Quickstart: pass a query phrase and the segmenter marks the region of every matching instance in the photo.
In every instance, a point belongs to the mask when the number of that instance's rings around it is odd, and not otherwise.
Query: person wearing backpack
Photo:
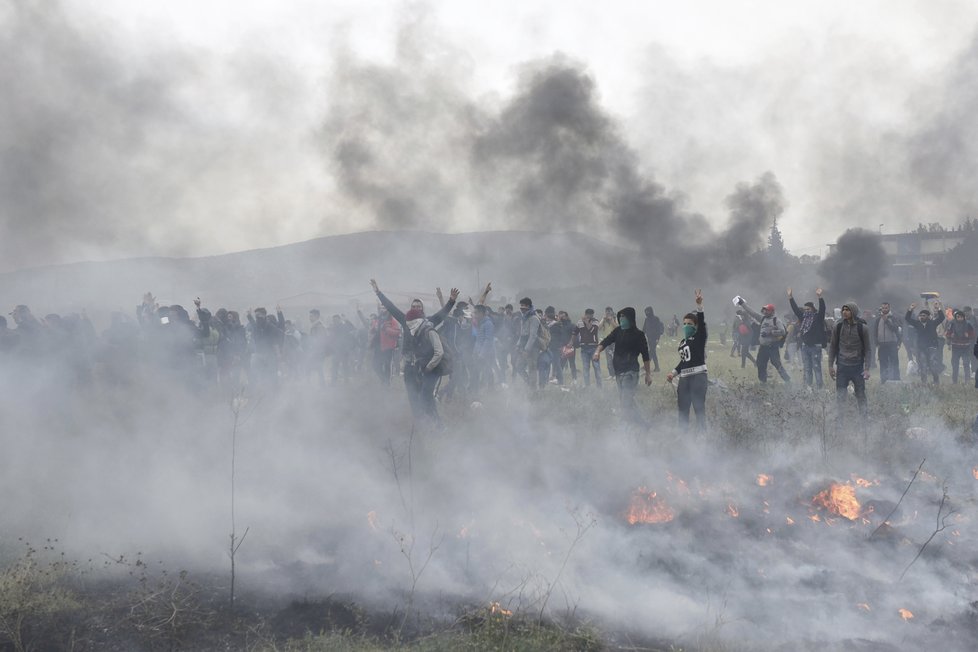
[[[799,308],[793,296],[792,289],[788,287],[787,294],[791,308],[798,319],[797,334],[803,366],[804,382],[809,388],[814,384],[819,389],[823,389],[823,376],[821,364],[822,351],[826,343],[825,314],[826,308],[822,288],[817,288],[818,310],[811,301],[805,303],[803,308]]]
[[[784,383],[790,383],[790,377],[781,362],[780,348],[784,341],[786,333],[784,325],[777,317],[775,313],[775,307],[772,303],[763,306],[760,313],[753,311],[742,298],[737,302],[758,327],[758,353],[756,361],[759,382],[767,383],[767,367],[769,362],[778,372]]]
[[[858,316],[859,312],[855,304],[847,303],[841,308],[841,318],[834,329],[829,351],[829,374],[836,382],[838,410],[838,418],[841,420],[848,394],[848,384],[853,384],[859,410],[864,418],[867,413],[867,402],[865,384],[869,377],[869,362],[871,355],[870,339],[866,325]]]
[[[423,303],[418,299],[412,300],[411,308],[406,314],[397,308],[380,290],[375,280],[371,278],[370,283],[380,302],[403,329],[403,345],[402,354],[404,383],[414,418],[429,417],[439,423],[434,395],[442,371],[450,371],[446,358],[445,348],[434,328],[443,321],[455,305],[459,292],[458,288],[452,288],[449,299],[439,312],[426,319]],[[436,363],[432,363],[438,353]]]

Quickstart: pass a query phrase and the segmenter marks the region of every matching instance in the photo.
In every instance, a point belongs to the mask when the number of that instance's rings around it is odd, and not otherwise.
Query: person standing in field
[[[683,337],[679,345],[680,363],[667,374],[667,381],[671,382],[676,376],[680,377],[677,396],[679,423],[684,429],[688,428],[690,408],[694,409],[698,429],[705,429],[706,423],[705,403],[708,385],[706,354],[707,330],[703,308],[703,296],[700,289],[695,289],[695,312],[686,314],[683,319],[682,332]]]
[[[613,364],[623,417],[634,425],[645,426],[645,420],[639,415],[635,399],[638,384],[639,368],[637,358],[641,356],[644,366],[646,385],[651,385],[652,379],[648,344],[644,333],[635,326],[636,315],[634,307],[627,307],[618,312],[618,326],[601,341],[593,356],[593,360],[600,360],[601,352],[610,346],[614,346],[614,357]]]

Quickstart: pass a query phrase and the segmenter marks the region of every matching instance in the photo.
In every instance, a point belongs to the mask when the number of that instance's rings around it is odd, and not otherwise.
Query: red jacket
[[[385,351],[392,350],[396,348],[399,340],[401,329],[397,321],[392,318],[380,323],[380,350]]]

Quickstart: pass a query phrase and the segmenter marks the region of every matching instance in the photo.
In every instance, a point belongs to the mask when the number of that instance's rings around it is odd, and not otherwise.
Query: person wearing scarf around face
[[[799,308],[793,296],[792,288],[788,287],[786,292],[792,310],[799,320],[798,331],[801,348],[805,384],[810,387],[815,384],[819,390],[823,387],[823,376],[821,364],[822,352],[826,345],[825,318],[826,306],[821,288],[815,289],[819,304],[817,310],[813,302],[806,302],[803,308]]]
[[[404,382],[414,417],[426,416],[438,423],[434,394],[440,376],[436,369],[444,353],[442,349],[440,339],[433,328],[443,321],[455,305],[460,290],[452,288],[449,301],[434,315],[426,317],[423,304],[419,299],[413,299],[410,310],[405,314],[392,303],[380,290],[375,280],[371,278],[370,283],[379,300],[394,320],[398,322],[404,330],[404,347],[402,353]]]
[[[620,404],[624,418],[637,425],[644,426],[645,422],[639,414],[634,400],[638,384],[639,366],[636,358],[641,355],[644,366],[646,386],[651,385],[652,381],[648,343],[644,333],[636,325],[636,315],[634,307],[626,307],[617,313],[618,326],[601,341],[592,357],[593,361],[599,361],[601,352],[610,346],[614,348],[612,366],[619,391]]]
[[[687,313],[684,317],[681,329],[683,337],[679,344],[680,363],[667,374],[667,381],[671,383],[674,377],[679,376],[679,384],[677,394],[679,421],[683,429],[688,428],[690,407],[695,411],[697,428],[704,429],[706,416],[705,403],[708,385],[707,367],[705,361],[706,353],[707,331],[703,309],[703,296],[700,289],[695,289],[696,313]]]

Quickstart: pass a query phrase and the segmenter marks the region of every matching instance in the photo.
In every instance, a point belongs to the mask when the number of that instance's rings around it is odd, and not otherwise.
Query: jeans
[[[548,381],[553,361],[553,357],[549,351],[542,351],[537,359],[537,367],[539,386],[542,388],[546,386]]]
[[[822,347],[818,345],[813,345],[801,344],[801,355],[803,363],[803,371],[805,384],[809,386],[813,385],[813,377],[817,388],[821,389],[823,386],[823,374],[821,365],[822,351]]]
[[[436,409],[435,392],[437,385],[441,378],[438,374],[425,372],[420,364],[416,363],[404,365],[404,383],[415,420],[422,417],[429,418],[436,423],[440,423],[440,419]]]
[[[854,386],[856,399],[860,413],[865,416],[867,412],[867,403],[865,387],[865,380],[863,376],[863,365],[851,365],[839,364],[837,367],[836,384],[839,413],[840,420],[848,397],[848,384],[851,382]]]
[[[680,375],[677,395],[679,423],[684,429],[688,428],[690,407],[695,411],[697,428],[704,429],[706,424],[705,403],[708,385],[707,373],[699,373],[684,377]]]
[[[658,358],[657,353],[658,338],[650,339],[646,337],[650,356],[652,362],[654,366],[654,371],[658,371],[660,370]]]
[[[628,371],[615,376],[616,382],[618,386],[620,403],[623,418],[629,422],[637,424],[644,424],[644,420],[640,417],[635,400],[635,396],[637,391],[639,372],[635,371]]]
[[[958,381],[958,361],[961,361],[964,373],[967,379],[971,379],[971,368],[972,348],[970,344],[965,346],[952,346],[952,355],[951,359],[952,373],[952,381],[955,385]]]
[[[778,372],[783,381],[787,383],[790,382],[790,377],[781,363],[780,348],[778,344],[770,344],[766,345],[760,345],[758,348],[757,362],[758,378],[762,383],[766,383],[767,379],[767,366],[769,361]]]
[[[585,387],[590,387],[590,376],[592,369],[594,374],[596,386],[601,388],[601,379],[600,362],[592,359],[598,345],[591,345],[581,345],[580,349],[583,367],[583,371]]]
[[[900,375],[898,349],[898,342],[885,342],[878,345],[878,355],[881,385],[885,383],[889,380],[900,381]]]
[[[552,349],[548,351],[551,359],[551,367],[553,376],[555,377],[559,385],[563,386],[564,382],[563,371],[561,364],[560,350],[554,350]],[[548,377],[550,374],[550,370],[548,370]]]
[[[576,383],[578,372],[576,362],[576,353],[565,358],[561,357],[559,366],[562,371],[565,366],[569,366],[570,370],[572,374],[572,380]]]
[[[928,375],[932,375],[935,386],[940,383],[940,376],[943,371],[943,364],[941,358],[942,349],[935,347],[928,347],[922,349],[918,348],[916,359],[919,372],[922,382],[926,384]]]

